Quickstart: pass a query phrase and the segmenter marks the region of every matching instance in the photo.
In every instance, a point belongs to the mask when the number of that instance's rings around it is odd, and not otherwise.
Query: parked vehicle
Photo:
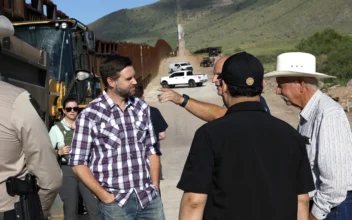
[[[217,56],[222,53],[222,48],[221,46],[218,46],[214,47],[209,47],[200,49],[195,51],[194,53],[197,54],[201,54],[208,53],[208,56],[211,57]]]
[[[163,88],[173,88],[177,85],[188,85],[189,87],[193,87],[198,86],[198,87],[202,86],[204,82],[208,80],[207,74],[195,74],[194,75],[192,71],[179,71],[171,74],[170,76],[166,77],[161,77],[160,82]]]
[[[217,56],[221,53],[222,47],[212,47],[208,48],[208,51],[209,57],[216,56]]]
[[[188,70],[193,71],[193,69],[192,65],[188,62],[180,62],[176,63],[171,63],[169,66],[169,68],[170,72],[168,73],[174,73],[172,72],[179,71]]]
[[[214,66],[214,62],[208,57],[204,57],[200,64],[200,67],[212,67]]]

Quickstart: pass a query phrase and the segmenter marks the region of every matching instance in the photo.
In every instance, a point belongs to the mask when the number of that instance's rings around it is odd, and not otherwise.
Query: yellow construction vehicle
[[[79,107],[83,108],[92,100],[101,94],[102,84],[99,77],[91,72],[94,64],[95,44],[96,41],[93,32],[89,30],[86,26],[74,19],[65,19],[61,20],[55,20],[33,21],[17,22],[13,23],[16,37],[26,42],[30,45],[40,50],[48,52],[48,72],[49,80],[48,84],[49,90],[49,114],[53,120],[59,120],[61,115],[60,111],[62,108],[62,101],[69,96],[75,96],[79,103]]]

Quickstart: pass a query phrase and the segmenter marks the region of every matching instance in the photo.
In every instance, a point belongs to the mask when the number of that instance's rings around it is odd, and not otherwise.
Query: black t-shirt
[[[159,143],[159,133],[162,132],[166,131],[167,127],[168,129],[168,125],[167,123],[163,117],[158,109],[154,107],[150,106],[151,119],[155,134],[157,139],[157,143],[154,146],[157,151],[158,154],[161,155]]]
[[[212,220],[261,220],[265,219],[272,220],[297,220],[297,195],[307,193],[315,189],[303,138],[296,130],[286,123],[266,113],[263,105],[258,102],[244,102],[230,107],[225,116],[204,125],[197,130],[180,180],[177,186],[180,190],[208,195],[203,219]]]

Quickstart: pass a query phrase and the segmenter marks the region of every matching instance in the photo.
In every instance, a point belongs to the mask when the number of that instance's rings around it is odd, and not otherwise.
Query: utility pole
[[[184,35],[185,37],[184,30],[182,24],[182,16],[180,4],[179,5],[179,0],[175,0],[176,2],[176,19],[178,31],[178,56],[184,56],[185,54],[185,42]]]

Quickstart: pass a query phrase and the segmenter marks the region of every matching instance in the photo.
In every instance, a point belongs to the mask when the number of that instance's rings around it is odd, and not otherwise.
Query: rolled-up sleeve
[[[12,118],[14,128],[17,130],[19,140],[22,144],[26,160],[26,165],[28,168],[29,172],[37,177],[37,181],[40,188],[39,194],[43,211],[45,215],[47,215],[62,183],[62,172],[57,161],[56,154],[50,141],[47,128],[30,102],[29,93],[24,91],[15,101],[13,105]]]
[[[72,141],[68,164],[71,166],[81,165],[85,165],[88,166],[88,162],[92,146],[93,138],[93,130],[92,132],[94,122],[92,122],[92,120],[87,117],[88,112],[82,112],[78,117],[75,123],[75,130]]]
[[[153,126],[151,120],[150,108],[148,105],[146,117],[147,117],[147,130],[145,146],[146,144],[146,150],[147,156],[149,156],[155,154],[156,154],[155,148],[153,146],[156,142],[156,138]]]
[[[335,207],[345,200],[348,189],[348,185],[352,175],[351,171],[352,145],[351,131],[347,119],[341,115],[345,112],[336,112],[323,118],[321,125],[318,139],[319,145],[317,160],[318,170],[319,171],[320,187],[313,198],[314,202],[312,209],[312,214],[319,219],[325,219],[330,212],[331,208]]]

